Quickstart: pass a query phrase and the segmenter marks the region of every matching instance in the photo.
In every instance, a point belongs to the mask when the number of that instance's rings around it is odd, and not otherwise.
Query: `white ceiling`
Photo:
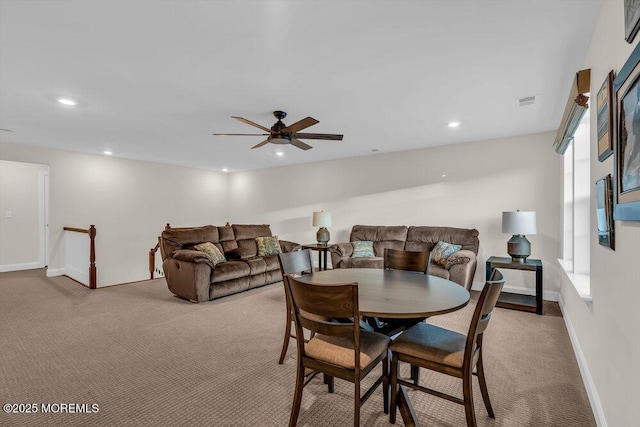
[[[558,127],[574,73],[581,68],[600,7],[601,0],[313,1],[16,1],[0,0],[0,129],[1,141],[99,154],[110,148],[115,156],[210,169],[245,170],[375,154],[371,151],[389,152],[553,130]],[[275,121],[272,110],[287,111],[286,125],[310,115],[321,122],[304,132],[345,134],[343,142],[304,140],[315,148],[306,152],[291,146],[272,145],[250,150],[262,137],[215,137],[212,133],[262,133],[258,130],[229,117],[239,115],[269,128]],[[536,95],[536,105],[518,108],[517,98]],[[80,101],[76,107],[64,107],[55,101],[63,95]],[[445,126],[451,119],[463,122],[456,130]],[[274,154],[279,148],[286,154],[280,158]]]

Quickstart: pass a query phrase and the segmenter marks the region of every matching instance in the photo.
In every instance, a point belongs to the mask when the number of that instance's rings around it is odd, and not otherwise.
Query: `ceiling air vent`
[[[517,99],[517,104],[520,108],[521,107],[527,106],[535,104],[536,98],[535,94],[532,96],[528,96]]]

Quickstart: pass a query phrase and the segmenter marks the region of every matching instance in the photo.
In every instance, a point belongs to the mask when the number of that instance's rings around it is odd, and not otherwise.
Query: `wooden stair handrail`
[[[95,262],[95,244],[96,230],[95,225],[90,225],[90,229],[84,229],[72,227],[63,227],[63,230],[66,231],[76,232],[88,234],[90,239],[90,255],[89,278],[89,289],[96,289],[97,285],[97,272]]]
[[[150,279],[154,279],[155,261],[155,255],[158,250],[160,246],[160,237],[158,237],[158,242],[155,246],[154,248],[150,249],[149,254],[149,265]]]

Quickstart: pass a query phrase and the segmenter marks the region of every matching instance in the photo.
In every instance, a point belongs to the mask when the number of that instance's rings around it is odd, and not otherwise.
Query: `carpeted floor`
[[[19,414],[0,412],[0,426],[287,426],[295,380],[295,346],[292,342],[285,364],[278,365],[285,315],[283,288],[280,283],[207,303],[193,304],[176,298],[168,291],[164,278],[92,291],[64,277],[46,278],[43,269],[0,274],[0,404],[36,404],[37,413]],[[485,337],[485,361],[487,380],[496,420],[488,419],[476,384],[474,393],[479,426],[591,426],[595,423],[564,323],[552,305],[544,316],[497,308]],[[299,426],[352,426],[352,385],[336,379],[336,393],[329,395],[319,376],[305,388]],[[464,407],[411,390],[409,395],[422,426],[465,426]],[[362,407],[362,426],[389,426],[388,419],[383,413],[380,390]],[[429,321],[465,333],[475,302],[455,313],[433,318]],[[458,380],[422,371],[421,381],[456,394],[462,388]],[[42,404],[52,404],[48,410],[60,412],[62,404],[79,404],[70,406],[82,413],[42,413]]]

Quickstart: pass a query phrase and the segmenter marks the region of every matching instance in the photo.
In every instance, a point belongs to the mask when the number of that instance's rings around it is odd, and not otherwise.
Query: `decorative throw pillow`
[[[454,253],[461,249],[461,245],[457,245],[439,241],[433,249],[432,252],[432,261],[442,267],[446,267],[447,263],[447,258]]]
[[[222,253],[213,243],[209,242],[205,242],[194,246],[194,249],[205,253],[210,256],[212,260],[214,265],[227,261],[225,257]]]
[[[270,236],[265,237],[257,237],[256,242],[258,250],[258,256],[263,256],[276,255],[282,253],[278,239],[278,236]]]
[[[356,241],[352,242],[353,247],[353,252],[351,256],[353,258],[361,258],[374,257],[373,245],[373,241]]]
[[[241,255],[239,249],[236,248],[225,252],[224,255],[227,260],[241,260]]]

